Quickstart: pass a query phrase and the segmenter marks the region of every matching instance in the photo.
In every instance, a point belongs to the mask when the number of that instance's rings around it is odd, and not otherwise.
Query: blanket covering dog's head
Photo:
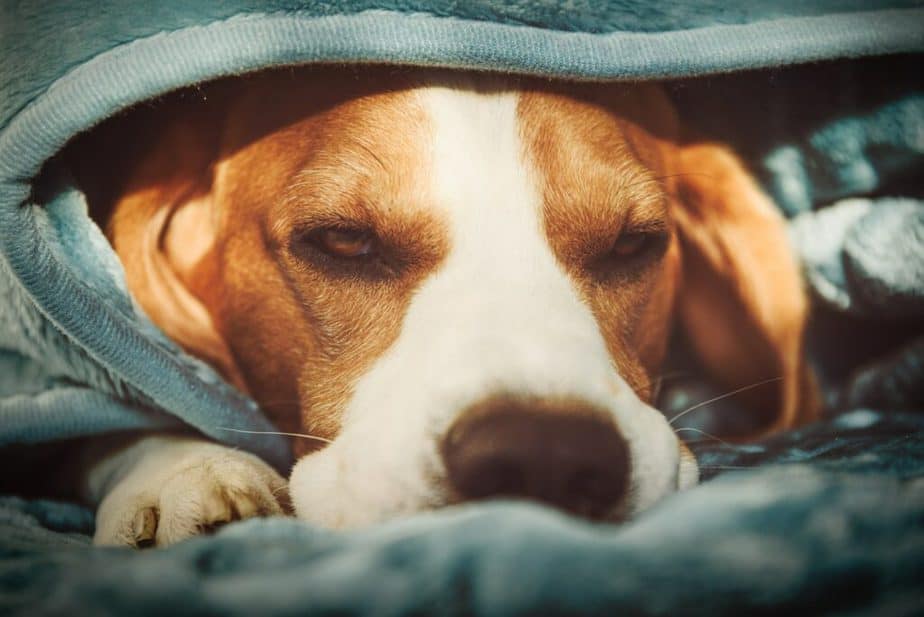
[[[577,513],[607,520],[623,519],[696,480],[696,465],[652,400],[673,323],[679,322],[703,363],[729,389],[776,379],[745,400],[767,430],[790,426],[810,413],[812,396],[800,353],[807,306],[781,219],[731,151],[687,136],[665,93],[652,84],[570,84],[475,74],[382,69],[287,68],[217,86],[208,104],[164,103],[163,123],[129,167],[127,183],[115,198],[108,230],[136,299],[165,332],[255,398],[283,430],[320,437],[299,441],[289,489],[299,516],[333,527],[352,526],[419,509],[498,495],[532,497]]]

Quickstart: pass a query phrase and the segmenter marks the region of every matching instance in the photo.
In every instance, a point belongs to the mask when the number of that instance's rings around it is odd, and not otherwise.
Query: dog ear
[[[206,308],[221,290],[214,284],[219,267],[216,251],[217,218],[213,200],[214,166],[219,151],[218,122],[201,111],[176,110],[163,125],[164,131],[156,137],[130,172],[126,188],[116,200],[108,228],[108,235],[124,266],[130,292],[149,317],[172,339],[190,353],[207,361],[227,379],[245,392],[245,385],[231,352],[216,326],[215,315]]]
[[[681,246],[683,273],[679,301],[680,316],[688,339],[706,367],[729,391],[771,380],[768,384],[739,393],[747,406],[760,412],[760,426],[768,431],[792,426],[811,417],[817,405],[814,381],[803,360],[803,333],[809,308],[794,253],[787,236],[784,220],[768,197],[764,195],[738,158],[727,149],[712,143],[695,143],[677,148],[673,178],[674,209]]]

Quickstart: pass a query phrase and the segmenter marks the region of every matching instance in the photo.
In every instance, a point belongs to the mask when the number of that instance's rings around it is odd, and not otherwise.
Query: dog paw
[[[122,477],[100,504],[96,518],[97,525],[94,540],[95,544],[143,547],[169,545],[199,534],[209,533],[230,522],[257,516],[279,515],[284,513],[283,504],[287,503],[287,482],[271,468],[255,456],[219,445],[193,440],[172,441],[168,438],[155,438],[148,441],[129,472]]]

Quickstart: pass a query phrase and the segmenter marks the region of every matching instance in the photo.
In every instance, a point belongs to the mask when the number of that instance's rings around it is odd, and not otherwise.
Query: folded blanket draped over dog
[[[333,534],[284,520],[248,522],[173,549],[139,554],[87,547],[92,516],[75,506],[5,497],[0,503],[0,610],[70,614],[74,605],[102,615],[170,608],[172,612],[286,613],[297,611],[519,613],[712,612],[746,604],[755,609],[814,607],[820,611],[908,613],[923,606],[924,432],[924,103],[924,7],[914,1],[714,2],[698,3],[502,1],[452,2],[367,1],[311,2],[45,2],[2,3],[0,21],[0,454],[28,465],[29,445],[120,430],[190,427],[215,439],[253,451],[283,470],[292,462],[282,438],[240,432],[272,430],[257,406],[163,336],[129,299],[120,265],[56,154],[76,135],[136,103],[206,80],[288,63],[372,61],[494,70],[585,79],[664,78],[684,117],[705,134],[727,141],[740,152],[787,215],[818,309],[808,342],[832,412],[821,423],[755,444],[737,447],[704,439],[696,448],[705,477],[722,476],[665,503],[627,527],[596,527],[527,505],[469,506],[349,534]],[[694,378],[667,385],[668,408],[683,409],[709,388]]]

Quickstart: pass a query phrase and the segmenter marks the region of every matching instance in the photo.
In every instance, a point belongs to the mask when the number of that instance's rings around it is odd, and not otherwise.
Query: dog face
[[[491,496],[528,496],[595,519],[621,520],[696,479],[695,463],[650,400],[676,313],[705,362],[731,387],[780,376],[777,391],[756,406],[774,426],[790,425],[798,415],[802,372],[799,356],[805,305],[779,218],[732,155],[710,144],[680,146],[678,121],[665,96],[654,86],[553,85],[526,80],[370,69],[357,73],[317,69],[251,77],[228,94],[221,117],[177,117],[140,165],[115,211],[109,230],[133,292],[155,321],[187,349],[208,360],[261,403],[284,430],[309,433],[329,441],[299,440],[289,489],[299,516],[331,527],[349,527],[420,509]]]

